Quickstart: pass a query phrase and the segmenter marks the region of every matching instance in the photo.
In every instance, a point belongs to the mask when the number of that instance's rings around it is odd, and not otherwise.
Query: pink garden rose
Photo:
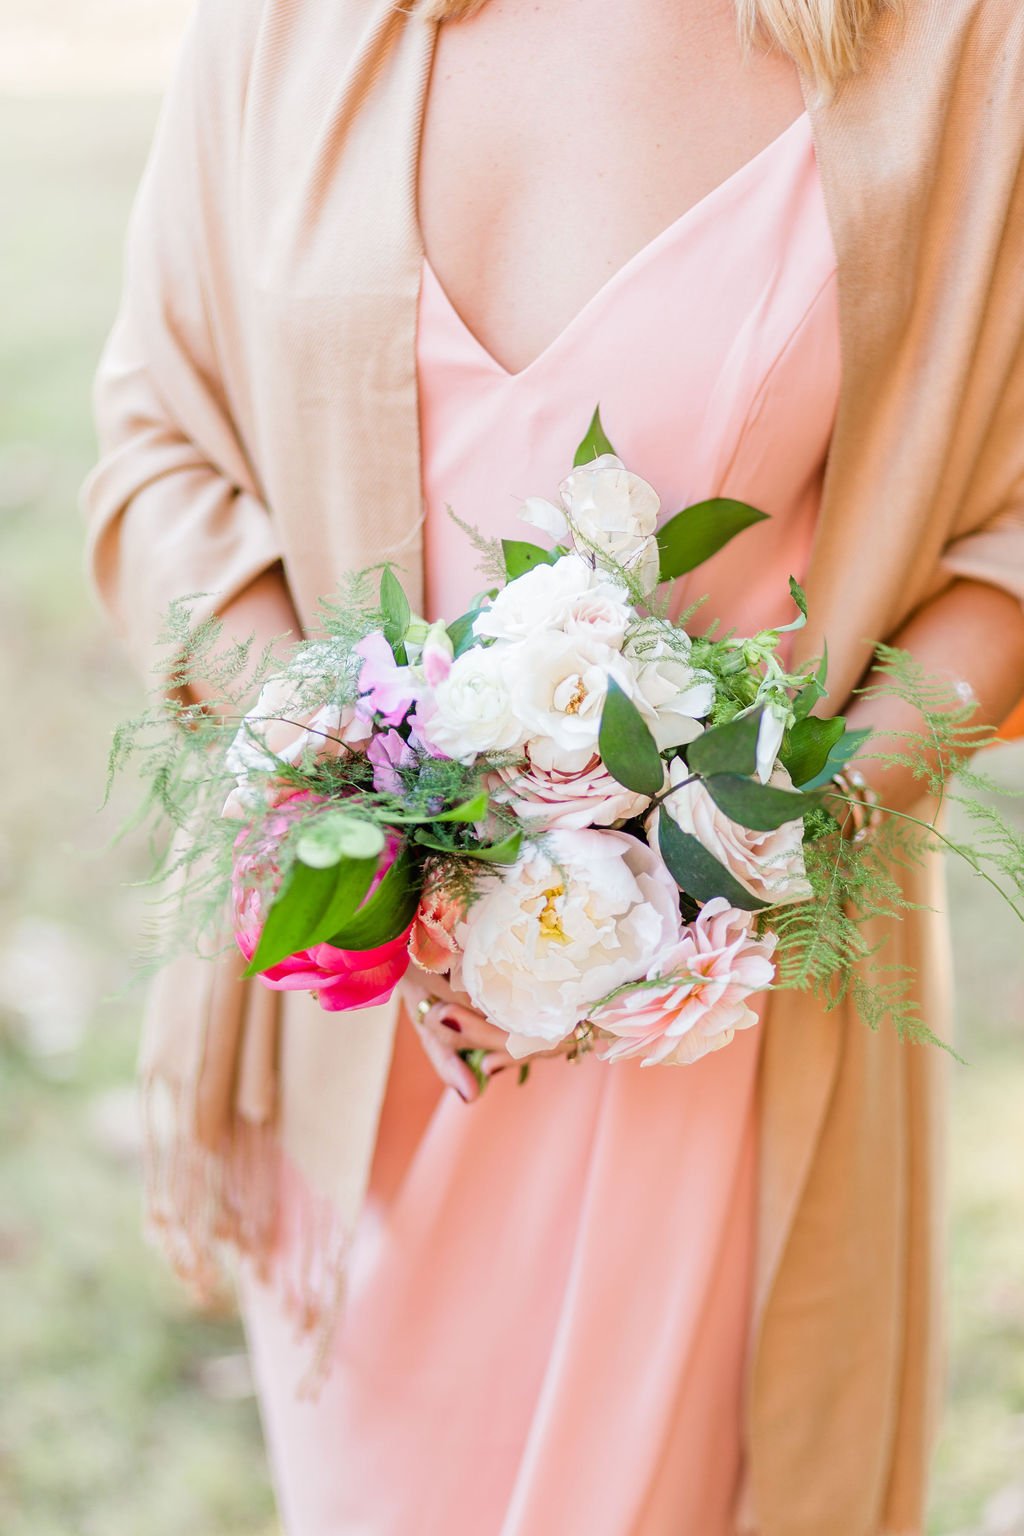
[[[580,829],[590,826],[607,827],[641,813],[649,803],[649,798],[626,789],[611,776],[596,752],[585,766],[576,770],[566,770],[533,761],[528,744],[525,750],[526,766],[511,766],[497,770],[491,777],[489,787],[495,799],[509,806],[516,816],[546,830],[561,829]]]
[[[628,988],[590,1015],[595,1026],[616,1038],[601,1053],[604,1061],[643,1056],[642,1066],[689,1064],[731,1042],[736,1031],[756,1024],[758,1016],[746,999],[770,985],[776,972],[772,957],[778,940],[774,934],[754,935],[752,914],[733,908],[722,898],[714,898],[703,907],[696,920],[684,928],[680,941],[658,959],[647,973],[647,981],[659,984]]]
[[[259,975],[258,979],[271,990],[309,990],[325,1011],[340,1011],[367,1007],[387,1000],[409,966],[409,927],[386,944],[367,950],[344,950],[325,943],[294,954]],[[258,945],[264,922],[262,886],[268,878],[272,889],[278,884],[275,853],[300,811],[300,805],[317,797],[298,793],[282,804],[277,814],[270,818],[259,840],[253,845],[246,830],[237,837],[232,891],[236,943],[247,962],[251,961]],[[388,842],[364,902],[374,893],[399,851],[400,841],[392,835]]]

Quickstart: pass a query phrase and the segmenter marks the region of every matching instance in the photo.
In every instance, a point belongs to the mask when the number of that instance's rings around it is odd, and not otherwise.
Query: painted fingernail
[[[462,1033],[462,1028],[458,1021],[446,1015],[441,1021],[444,1026],[457,1033]]]
[[[457,1085],[453,1085],[456,1091],[463,1102],[468,1104],[469,1098],[467,1094]]]
[[[507,1064],[501,1064],[488,1069],[486,1075],[490,1078],[497,1075],[501,1072],[507,1069]]]

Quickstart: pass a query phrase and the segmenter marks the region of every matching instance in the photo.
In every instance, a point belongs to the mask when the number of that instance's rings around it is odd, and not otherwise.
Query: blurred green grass
[[[268,1536],[276,1529],[254,1405],[247,1391],[240,1333],[233,1320],[196,1318],[141,1238],[129,1090],[137,1032],[138,996],[122,994],[143,903],[121,883],[141,874],[138,849],[103,850],[116,818],[96,816],[109,731],[140,693],[84,591],[76,495],[93,453],[88,397],[90,377],[116,302],[124,222],[156,111],[149,96],[0,99],[0,291],[6,296],[0,342],[0,679],[8,720],[0,853],[0,1376],[17,1387],[0,1394],[0,1527],[6,1536],[242,1536]],[[961,1049],[971,1066],[955,1069],[952,1186],[950,1406],[937,1465],[931,1530],[935,1536],[1024,1536],[1024,957],[1020,937],[987,890],[956,873],[953,883]],[[997,753],[993,769],[1019,786],[1024,756],[1016,746]]]

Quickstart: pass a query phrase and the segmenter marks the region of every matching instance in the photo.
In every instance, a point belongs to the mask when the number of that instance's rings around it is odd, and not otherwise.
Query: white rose
[[[491,605],[481,611],[474,622],[474,633],[478,636],[509,640],[527,639],[540,631],[587,627],[609,643],[620,645],[631,617],[627,593],[621,585],[578,555],[568,555],[549,565],[538,565],[507,584],[498,594]]]
[[[489,648],[473,648],[454,660],[448,674],[419,706],[414,722],[417,733],[431,748],[458,761],[468,763],[481,754],[516,750],[522,746],[525,737],[512,707],[508,659],[513,648],[497,645]]]
[[[477,1008],[510,1034],[508,1049],[516,1057],[547,1048],[563,1040],[601,998],[625,983],[643,976],[659,955],[678,940],[681,929],[677,889],[659,857],[641,842],[617,831],[554,831],[539,845],[529,845],[516,865],[494,878],[457,927],[455,937],[463,955],[463,984]]]
[[[672,641],[656,635],[649,628],[633,638],[624,653],[634,668],[635,680],[633,700],[648,720],[660,751],[692,741],[703,731],[701,721],[710,715],[714,702],[714,679],[710,673],[692,667],[688,661],[689,641],[681,630],[675,630]]]
[[[655,534],[661,501],[651,484],[625,468],[621,458],[605,453],[573,470],[560,484],[559,491],[564,512],[543,498],[529,497],[521,512],[522,519],[542,529],[560,542],[572,533],[578,549],[596,551],[632,573],[647,592],[657,586],[659,558]]]
[[[806,876],[802,842],[803,821],[790,821],[774,831],[763,832],[743,827],[726,816],[715,803],[700,779],[684,785],[690,771],[678,757],[670,765],[670,783],[680,786],[664,801],[661,809],[669,814],[681,830],[695,837],[749,893],[772,905],[791,904],[809,899],[813,893]],[[780,768],[771,776],[772,785],[790,789],[792,783],[785,769]],[[656,847],[659,810],[649,819],[648,834],[652,846]]]
[[[556,632],[542,632],[510,649],[509,669],[512,676],[512,710],[522,725],[524,738],[530,741],[537,760],[547,767],[582,768],[596,750],[609,675],[614,677],[628,694],[632,689],[632,676],[620,653],[597,640]]]

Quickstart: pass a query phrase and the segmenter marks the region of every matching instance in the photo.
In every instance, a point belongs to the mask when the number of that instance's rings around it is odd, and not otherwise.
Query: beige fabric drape
[[[377,0],[203,0],[181,59],[132,220],[122,307],[96,379],[101,458],[82,493],[98,590],[143,668],[158,664],[153,636],[172,596],[204,590],[210,611],[280,558],[305,625],[335,574],[389,557],[403,563],[415,603],[422,556],[414,323],[421,255],[414,203],[418,132],[436,28]],[[806,88],[838,259],[843,385],[808,587],[812,624],[799,646],[809,656],[827,631],[835,709],[862,675],[871,647],[958,572],[1024,593],[1024,14],[1016,0],[911,0],[905,31],[887,19],[865,70],[825,106]],[[757,1303],[751,1329],[744,1527],[767,1536],[875,1536],[921,1532],[926,1462],[938,1396],[942,1106],[945,1061],[796,995],[774,1001],[766,1026],[759,1097],[761,1132]],[[214,1241],[223,1237],[258,1255],[267,1248],[282,1157],[309,1236],[308,1263],[283,1282],[311,1324],[331,1317],[348,1234],[362,1198],[390,1056],[394,1009],[332,1019],[293,994],[283,1009],[229,967],[183,959],[162,977],[151,999],[142,1061],[153,1127],[152,1203],[179,1266],[209,1285]],[[941,917],[915,912],[892,934],[889,957],[917,967],[922,1014],[936,1030],[946,1028],[948,948]],[[907,894],[942,904],[934,867],[913,878]]]

